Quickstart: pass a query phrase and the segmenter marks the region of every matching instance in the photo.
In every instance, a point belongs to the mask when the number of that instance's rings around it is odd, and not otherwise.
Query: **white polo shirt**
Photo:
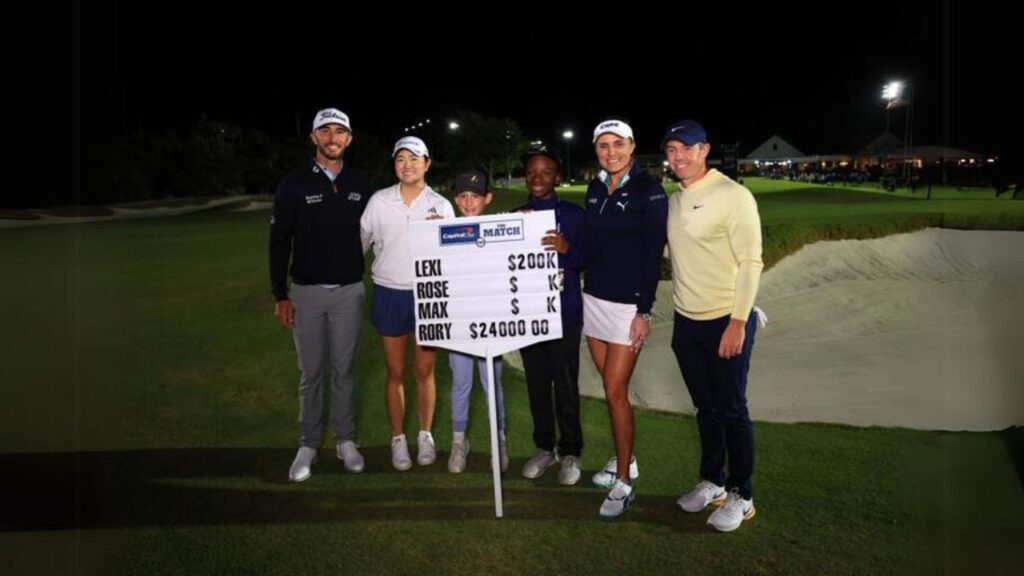
[[[404,202],[399,191],[399,183],[390,187],[379,190],[372,195],[361,218],[361,236],[364,253],[372,245],[375,257],[371,272],[373,283],[397,290],[413,290],[413,267],[408,238],[409,223],[439,216],[446,219],[456,217],[450,201],[426,186],[408,207]]]

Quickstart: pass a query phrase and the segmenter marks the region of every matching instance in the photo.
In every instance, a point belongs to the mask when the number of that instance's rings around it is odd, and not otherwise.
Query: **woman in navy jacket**
[[[600,509],[602,517],[619,516],[636,496],[631,482],[640,474],[633,454],[634,436],[634,418],[628,395],[628,385],[640,352],[651,329],[651,313],[660,272],[660,263],[667,235],[667,197],[659,182],[634,163],[635,143],[631,126],[620,120],[607,120],[594,129],[594,146],[602,171],[588,186],[585,204],[586,275],[584,285],[584,334],[593,360],[602,377],[617,454],[593,478],[594,484],[611,489]]]

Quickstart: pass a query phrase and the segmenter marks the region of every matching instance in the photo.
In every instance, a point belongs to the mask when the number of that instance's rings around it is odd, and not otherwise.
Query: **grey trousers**
[[[337,441],[355,440],[354,389],[353,369],[359,334],[363,319],[364,286],[361,282],[326,289],[320,285],[293,285],[289,296],[295,308],[295,324],[293,333],[300,373],[298,426],[300,446],[320,447],[323,409],[323,394],[322,385],[326,375],[330,373],[329,424]]]

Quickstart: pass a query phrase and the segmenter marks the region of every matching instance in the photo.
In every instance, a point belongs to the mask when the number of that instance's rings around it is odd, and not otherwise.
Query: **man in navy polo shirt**
[[[299,383],[299,449],[289,471],[289,481],[300,482],[309,478],[321,439],[323,391],[322,382],[330,373],[329,425],[335,436],[337,456],[349,472],[362,472],[365,462],[355,442],[354,393],[353,365],[363,314],[364,287],[363,283],[364,261],[360,233],[360,220],[370,196],[369,183],[363,175],[343,161],[343,155],[353,139],[349,116],[334,107],[318,111],[313,121],[310,139],[315,148],[315,155],[306,166],[291,173],[282,180],[276,192],[270,231],[270,272],[276,319],[293,334],[301,375]],[[292,280],[290,292],[287,285],[289,270]]]

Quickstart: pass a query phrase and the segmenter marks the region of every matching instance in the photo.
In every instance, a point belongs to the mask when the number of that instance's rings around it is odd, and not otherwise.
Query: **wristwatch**
[[[651,323],[652,317],[653,316],[649,313],[637,313],[637,317],[638,316],[645,320],[646,322]]]

